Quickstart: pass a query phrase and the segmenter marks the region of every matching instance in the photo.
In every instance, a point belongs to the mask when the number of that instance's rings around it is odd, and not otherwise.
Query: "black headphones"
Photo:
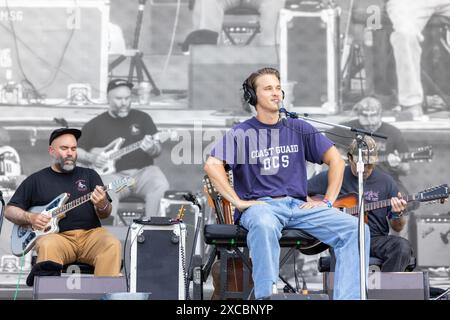
[[[257,97],[255,92],[253,88],[248,83],[248,79],[246,79],[242,85],[243,91],[243,97],[246,102],[255,107],[256,107],[257,101]],[[282,98],[284,101],[285,94],[283,90],[282,91]]]

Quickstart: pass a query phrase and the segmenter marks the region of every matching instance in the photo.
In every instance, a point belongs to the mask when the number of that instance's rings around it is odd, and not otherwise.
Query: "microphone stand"
[[[351,127],[311,118],[306,113],[302,115],[294,112],[289,112],[283,107],[279,109],[280,114],[284,114],[288,117],[295,119],[300,119],[314,122],[336,127],[353,132],[355,132],[357,141],[358,151],[357,171],[358,173],[358,214],[359,254],[360,284],[360,292],[361,300],[367,300],[367,287],[365,273],[367,262],[365,258],[365,238],[364,205],[363,175],[364,171],[364,163],[362,157],[363,139],[365,135],[373,136],[378,138],[387,139],[387,137],[383,135],[377,134],[367,130]]]

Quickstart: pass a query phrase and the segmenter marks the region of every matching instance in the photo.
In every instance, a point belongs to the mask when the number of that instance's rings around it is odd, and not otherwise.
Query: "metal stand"
[[[363,185],[364,163],[362,158],[362,154],[363,140],[364,136],[360,134],[357,134],[356,137],[358,149],[357,174],[358,172],[358,221],[359,249],[360,259],[359,263],[360,271],[360,290],[361,300],[367,300],[367,292],[366,277],[361,275],[365,274],[367,262],[365,259],[365,236],[364,207],[364,192]]]
[[[363,183],[364,163],[362,159],[362,147],[364,134],[384,139],[388,137],[362,129],[355,128],[314,119],[311,118],[306,114],[301,115],[294,112],[289,112],[282,106],[279,111],[282,121],[285,116],[295,119],[303,119],[303,120],[315,122],[348,130],[356,133],[356,139],[358,143],[358,160],[357,164],[358,180],[358,193],[359,197],[358,214],[359,245],[359,255],[360,259],[359,263],[360,271],[360,288],[361,300],[367,300],[367,287],[365,274],[366,266],[368,263],[365,258],[365,233],[364,210]]]
[[[152,86],[151,93],[157,96],[161,94],[160,90],[157,86],[150,74],[143,60],[143,53],[139,51],[138,47],[139,43],[139,39],[142,26],[143,14],[145,8],[145,4],[147,0],[139,0],[138,12],[137,19],[134,36],[133,46],[131,51],[132,55],[126,54],[127,55],[122,55],[117,58],[109,64],[109,72],[110,72],[125,60],[128,58],[131,58],[129,69],[128,78],[128,82],[132,82],[135,77],[140,84],[144,79],[144,74]],[[136,70],[136,76],[133,75]]]

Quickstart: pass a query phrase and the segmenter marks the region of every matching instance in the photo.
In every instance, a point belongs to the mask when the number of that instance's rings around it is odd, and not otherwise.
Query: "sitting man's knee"
[[[412,249],[411,245],[409,241],[403,238],[399,237],[396,244],[395,250],[398,255],[404,257],[410,257],[412,253]]]

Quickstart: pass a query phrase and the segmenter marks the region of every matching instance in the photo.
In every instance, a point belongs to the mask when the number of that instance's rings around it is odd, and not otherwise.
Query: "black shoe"
[[[47,260],[49,261],[43,261],[35,264],[29,274],[26,280],[26,285],[32,287],[34,284],[34,277],[37,276],[60,276],[62,271],[63,267],[62,265],[53,261]]]

